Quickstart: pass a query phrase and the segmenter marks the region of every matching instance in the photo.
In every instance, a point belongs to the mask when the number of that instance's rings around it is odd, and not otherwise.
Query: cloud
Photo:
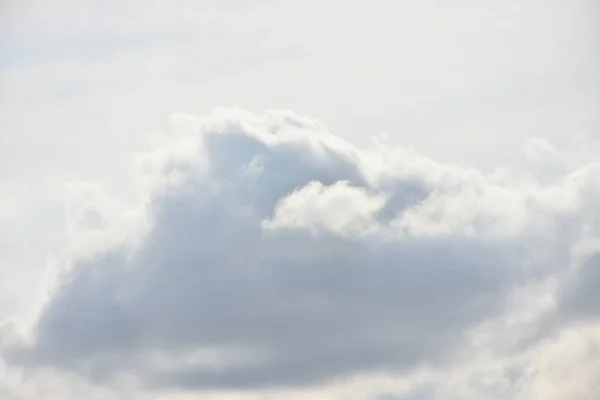
[[[474,354],[503,351],[501,359],[519,347],[506,347],[503,334],[487,329],[504,325],[517,342],[537,328],[536,340],[519,351],[529,352],[579,324],[598,322],[598,299],[593,283],[598,281],[599,184],[600,164],[591,161],[542,184],[530,176],[518,177],[502,170],[487,176],[474,169],[442,164],[407,150],[386,148],[358,149],[327,131],[319,122],[284,111],[269,111],[259,116],[242,110],[216,110],[206,117],[176,116],[177,132],[135,158],[133,178],[143,195],[133,207],[114,199],[97,186],[77,185],[67,211],[71,245],[55,262],[54,282],[26,334],[2,341],[6,367],[76,376],[92,385],[111,387],[126,377],[147,390],[217,391],[305,389],[375,372],[404,375],[428,367],[441,376]],[[528,387],[536,393],[547,393],[539,387],[552,384],[552,367],[536,366],[544,371]],[[552,304],[540,311],[533,305],[546,295]],[[414,398],[428,398],[429,389],[415,393]],[[556,328],[539,331],[551,319]],[[533,287],[531,296],[518,296]],[[598,331],[589,330],[589,341]],[[382,399],[395,395],[385,392]]]
[[[579,325],[575,328],[562,329],[560,333],[537,343],[525,351],[493,357],[477,357],[434,377],[413,392],[427,393],[426,399],[496,399],[539,400],[595,399],[600,389],[596,378],[600,372],[598,349],[600,342],[599,324],[595,323]]]
[[[275,214],[272,220],[265,221],[263,227],[274,229],[303,228],[315,233],[323,230],[336,233],[341,236],[352,234],[359,234],[367,230],[375,224],[375,213],[381,210],[386,201],[383,196],[370,196],[364,189],[351,187],[344,181],[338,182],[328,187],[318,182],[312,181],[304,187],[281,199],[275,210]]]

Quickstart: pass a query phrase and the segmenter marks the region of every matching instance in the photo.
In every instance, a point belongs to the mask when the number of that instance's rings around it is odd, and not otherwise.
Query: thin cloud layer
[[[526,377],[536,350],[545,343],[563,337],[581,324],[597,324],[600,305],[595,283],[600,281],[600,254],[600,163],[592,159],[556,166],[556,149],[538,139],[527,151],[551,166],[542,172],[543,183],[532,174],[498,171],[490,176],[462,166],[444,165],[404,149],[391,149],[380,143],[364,151],[329,133],[319,122],[279,110],[257,115],[240,110],[217,110],[207,117],[177,116],[174,125],[177,132],[135,158],[134,179],[142,194],[138,205],[126,205],[93,186],[77,185],[67,211],[72,245],[55,262],[54,282],[43,305],[24,335],[3,333],[3,353],[6,371],[19,367],[32,374],[47,370],[110,388],[127,377],[146,390],[217,391],[304,390],[367,374],[382,373],[403,376],[423,368],[450,372],[477,353],[501,358],[522,354],[521,377],[487,393],[489,399],[526,392],[545,399],[546,388]],[[433,398],[443,392],[446,399],[460,392],[438,382],[439,389],[416,392],[415,398]],[[586,338],[593,341],[597,331],[589,327]],[[577,357],[592,357],[582,349]],[[385,391],[380,398],[397,398]]]

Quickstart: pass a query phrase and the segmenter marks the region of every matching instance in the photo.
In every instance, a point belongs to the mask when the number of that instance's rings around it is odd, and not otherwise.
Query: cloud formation
[[[5,372],[18,367],[30,374],[48,370],[108,388],[128,377],[146,390],[214,391],[304,390],[375,372],[405,377],[424,368],[432,371],[435,389],[415,388],[414,397],[399,397],[390,392],[379,392],[380,398],[468,398],[487,393],[488,398],[517,398],[528,393],[536,399],[565,398],[577,392],[581,399],[593,398],[591,378],[578,388],[565,385],[562,392],[547,389],[555,384],[553,363],[561,363],[564,340],[578,342],[576,356],[600,373],[591,342],[598,344],[600,238],[600,163],[592,157],[572,163],[556,159],[557,150],[538,138],[526,150],[541,162],[543,181],[530,173],[501,170],[489,175],[462,166],[442,164],[408,150],[389,148],[379,142],[371,149],[358,149],[327,131],[319,122],[284,111],[269,111],[259,116],[242,110],[217,110],[205,117],[179,115],[174,118],[175,133],[135,159],[134,180],[142,194],[138,204],[126,205],[92,185],[75,185],[67,211],[72,245],[55,261],[54,281],[43,305],[24,334],[11,333],[7,324],[1,337]],[[471,359],[466,375],[479,373],[475,359],[489,359],[519,373],[491,389],[446,387],[447,377]],[[528,375],[532,368],[542,371],[533,377]]]

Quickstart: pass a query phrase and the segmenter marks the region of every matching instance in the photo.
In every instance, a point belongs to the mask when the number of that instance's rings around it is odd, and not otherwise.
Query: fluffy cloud
[[[76,185],[67,211],[72,245],[53,262],[53,279],[44,303],[22,334],[6,326],[2,334],[3,373],[14,384],[4,390],[25,397],[15,382],[32,382],[37,375],[49,373],[94,387],[140,387],[145,390],[219,394],[227,391],[306,390],[376,373],[405,378],[425,368],[430,382],[405,387],[400,395],[380,391],[379,398],[425,398],[512,397],[593,399],[594,381],[579,375],[572,383],[556,384],[564,361],[598,370],[597,356],[598,334],[600,247],[600,163],[584,159],[568,169],[545,169],[543,183],[533,175],[502,170],[488,176],[470,168],[441,164],[413,152],[378,144],[370,150],[358,149],[328,132],[319,122],[287,112],[271,111],[258,116],[241,110],[217,110],[207,117],[176,116],[175,133],[135,159],[134,180],[141,192],[139,204],[126,205],[92,185]],[[538,139],[526,150],[538,159],[557,157],[551,145]],[[456,376],[469,377],[467,386],[458,384]],[[506,378],[507,371],[517,371],[514,379]],[[489,366],[499,362],[500,373]]]

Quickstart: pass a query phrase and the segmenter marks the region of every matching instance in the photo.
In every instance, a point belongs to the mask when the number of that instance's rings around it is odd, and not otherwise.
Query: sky
[[[257,399],[392,400],[483,399],[596,400],[600,390],[600,227],[600,41],[598,4],[594,0],[462,1],[321,0],[79,1],[0,1],[0,399]]]

